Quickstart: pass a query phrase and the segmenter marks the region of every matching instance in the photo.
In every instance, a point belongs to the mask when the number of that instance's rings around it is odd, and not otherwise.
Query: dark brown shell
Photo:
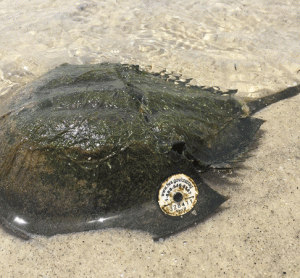
[[[234,91],[223,93],[215,89],[191,86],[164,73],[154,74],[140,70],[138,66],[102,63],[104,64],[79,66],[66,64],[59,66],[25,88],[1,100],[0,111],[0,137],[2,143],[0,147],[0,195],[6,206],[24,216],[29,216],[35,219],[52,219],[56,217],[77,218],[81,215],[96,215],[121,212],[127,209],[135,208],[154,201],[157,205],[156,195],[159,187],[170,175],[183,173],[193,177],[204,196],[198,219],[202,219],[226,200],[203,183],[196,172],[209,166],[218,166],[232,161],[244,152],[263,121],[249,117],[249,109],[244,103],[234,98]],[[170,223],[169,232],[183,227],[179,225],[175,229]],[[190,220],[182,225],[194,220],[193,216],[188,216]],[[159,234],[150,228],[144,229]]]

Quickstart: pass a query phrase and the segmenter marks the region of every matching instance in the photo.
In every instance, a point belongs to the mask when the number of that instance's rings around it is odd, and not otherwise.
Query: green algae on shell
[[[149,232],[155,237],[165,236],[182,229],[206,217],[222,204],[226,199],[206,185],[197,172],[210,166],[217,167],[233,161],[248,148],[263,121],[250,117],[249,107],[243,102],[233,97],[235,91],[221,92],[212,88],[189,86],[184,82],[168,80],[169,75],[155,74],[140,70],[138,66],[104,63],[95,65],[74,65],[64,64],[54,69],[25,88],[1,100],[0,113],[0,137],[2,143],[0,147],[0,200],[2,205],[0,220],[12,230],[19,229],[24,235],[28,233],[50,235],[59,233],[116,227],[144,230]],[[197,202],[193,210],[177,218],[166,215],[159,209],[157,193],[163,182],[171,176],[181,173],[192,178],[197,185],[199,193]],[[13,221],[17,218],[26,220],[27,226]],[[110,219],[104,223],[94,219]]]

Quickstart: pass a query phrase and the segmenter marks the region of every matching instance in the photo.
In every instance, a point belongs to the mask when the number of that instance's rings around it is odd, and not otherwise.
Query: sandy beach
[[[82,64],[109,62],[137,64],[151,71],[165,70],[181,74],[185,78],[193,78],[192,85],[217,86],[223,89],[238,89],[238,97],[256,98],[300,84],[300,3],[293,0],[277,2],[267,0],[217,1],[139,1],[135,0],[121,1],[22,1],[12,2],[5,0],[0,2],[0,95],[4,96],[34,80],[49,70],[63,63]],[[230,172],[207,172],[204,177],[213,189],[230,198],[218,211],[201,223],[163,241],[154,242],[148,233],[116,229],[54,236],[50,238],[36,236],[29,241],[23,241],[8,234],[0,228],[0,277],[300,277],[299,257],[300,219],[299,205],[300,193],[300,95],[274,104],[254,115],[266,121],[262,126],[256,148],[251,150],[247,159]]]

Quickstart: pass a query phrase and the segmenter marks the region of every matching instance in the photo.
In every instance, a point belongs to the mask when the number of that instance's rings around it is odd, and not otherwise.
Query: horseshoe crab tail
[[[252,115],[264,108],[272,104],[285,99],[288,98],[293,97],[299,94],[300,92],[300,85],[296,85],[298,86],[291,87],[279,92],[272,95],[267,96],[251,101],[247,102],[247,104],[250,110],[250,115]]]

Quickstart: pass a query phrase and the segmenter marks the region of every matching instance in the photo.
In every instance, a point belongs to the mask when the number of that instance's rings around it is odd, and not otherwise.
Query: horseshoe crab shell
[[[74,65],[64,64],[52,70],[25,88],[2,99],[0,106],[0,219],[2,226],[11,232],[25,238],[32,234],[51,235],[55,234],[117,227],[148,231],[155,238],[164,237],[198,222],[216,210],[226,199],[204,183],[198,172],[210,166],[217,167],[233,161],[247,149],[263,121],[249,116],[259,105],[247,105],[233,97],[235,90],[224,93],[214,89],[191,86],[178,80],[170,80],[170,75],[154,74],[140,70],[138,66],[103,63],[95,65]]]

